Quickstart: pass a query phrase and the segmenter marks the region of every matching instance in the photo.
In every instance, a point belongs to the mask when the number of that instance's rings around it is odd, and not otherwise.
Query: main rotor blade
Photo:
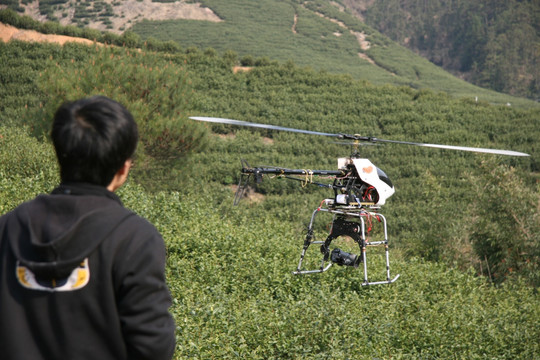
[[[254,127],[268,129],[301,133],[313,135],[327,136],[334,137],[340,137],[340,134],[327,133],[305,130],[283,127],[279,126],[256,123],[229,119],[209,117],[190,117],[190,119],[201,121],[219,123],[235,125],[242,126]]]
[[[370,140],[376,142],[381,142],[402,144],[434,148],[446,149],[464,151],[482,153],[486,153],[502,155],[527,157],[531,155],[525,153],[514,151],[508,150],[492,149],[484,148],[468,147],[460,146],[446,145],[423,143],[419,143],[402,141],[388,140],[374,138]]]
[[[445,149],[464,151],[482,153],[486,153],[513,156],[520,156],[525,157],[531,155],[524,153],[515,151],[507,150],[493,149],[470,147],[447,145],[432,144],[380,139],[376,138],[357,135],[338,134],[332,133],[327,133],[305,130],[291,128],[265,124],[255,123],[229,119],[210,117],[190,117],[190,119],[201,121],[252,127],[293,132],[314,135],[337,137],[343,139],[348,139],[360,141],[365,141],[373,143],[380,142],[411,145],[425,147]]]

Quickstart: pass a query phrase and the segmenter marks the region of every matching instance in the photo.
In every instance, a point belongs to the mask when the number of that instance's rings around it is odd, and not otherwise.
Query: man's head
[[[137,126],[130,112],[123,106],[117,102],[103,96],[96,96],[63,104],[55,113],[51,135],[59,163],[62,182],[84,182],[104,186],[109,185],[115,175],[134,154],[138,140],[138,133]]]

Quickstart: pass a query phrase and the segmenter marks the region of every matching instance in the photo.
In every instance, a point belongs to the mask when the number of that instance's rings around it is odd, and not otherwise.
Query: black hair
[[[136,123],[130,112],[121,104],[104,96],[95,96],[62,104],[55,114],[51,134],[60,168],[60,174],[62,182],[84,182],[104,186],[108,186],[116,173],[124,165],[125,161],[133,157],[138,141],[138,132]]]

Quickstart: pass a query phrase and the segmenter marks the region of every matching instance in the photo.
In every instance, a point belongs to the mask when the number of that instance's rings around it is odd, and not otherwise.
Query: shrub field
[[[260,59],[250,72],[234,74],[231,67],[239,60],[233,55],[193,49],[169,53],[71,44],[63,46],[12,42],[0,45],[0,214],[37,194],[50,191],[58,183],[57,168],[47,131],[53,108],[63,100],[98,93],[121,99],[137,118],[141,131],[140,159],[127,185],[118,192],[126,206],[156,224],[167,244],[167,278],[174,301],[172,310],[177,323],[177,359],[532,359],[540,357],[539,244],[540,237],[538,170],[540,114],[537,108],[519,109],[451,97],[443,93],[370,83],[297,66],[292,62],[281,63]],[[336,169],[336,157],[347,156],[350,149],[321,138],[298,134],[205,125],[187,120],[190,115],[215,116],[332,133],[345,132],[398,140],[512,149],[532,154],[530,158],[502,157],[391,145],[362,147],[361,152],[389,175],[397,190],[382,211],[388,219],[392,274],[402,274],[395,284],[362,288],[363,271],[335,266],[322,275],[294,276],[291,272],[296,268],[309,215],[329,192],[282,179],[267,179],[253,190],[255,195],[233,208],[232,203],[242,157],[252,165],[268,165],[306,169]],[[373,249],[372,266],[383,267],[382,256]]]

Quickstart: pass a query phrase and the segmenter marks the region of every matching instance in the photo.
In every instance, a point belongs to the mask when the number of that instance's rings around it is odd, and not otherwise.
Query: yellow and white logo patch
[[[18,281],[23,287],[34,290],[54,292],[69,291],[74,291],[82,288],[88,284],[90,277],[90,271],[88,263],[88,258],[85,258],[78,267],[75,268],[67,278],[61,279],[38,280],[31,270],[17,262],[16,271],[16,276]]]

